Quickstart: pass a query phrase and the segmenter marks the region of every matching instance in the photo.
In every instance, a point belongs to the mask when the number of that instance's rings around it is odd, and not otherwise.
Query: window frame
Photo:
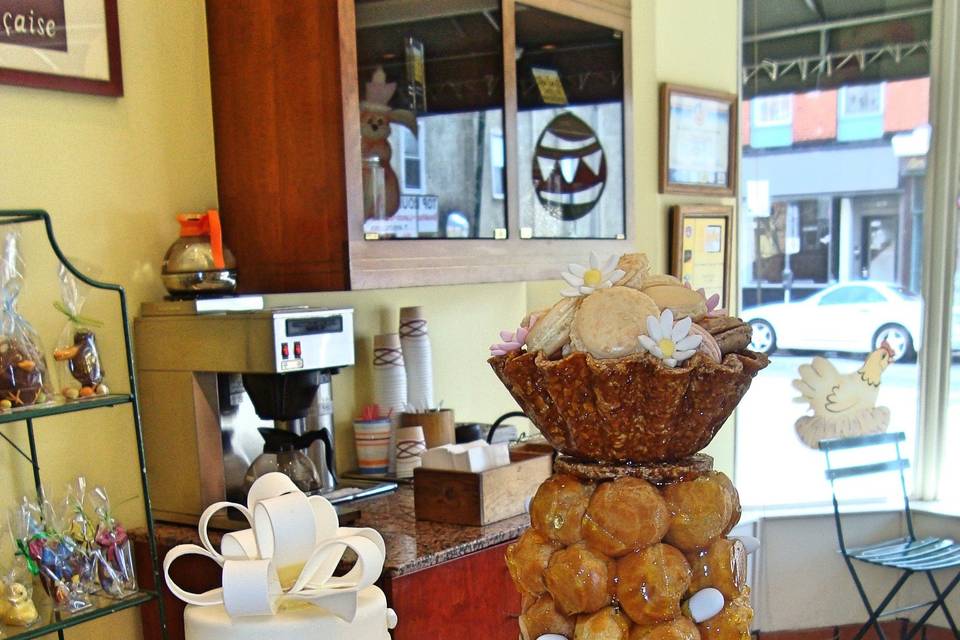
[[[557,265],[569,262],[571,243],[548,239],[524,239],[519,218],[519,181],[526,178],[509,168],[519,165],[516,131],[517,101],[515,29],[516,0],[500,0],[504,46],[503,65],[504,99],[502,124],[506,139],[507,191],[505,225],[494,227],[492,238],[462,239],[432,238],[417,242],[415,251],[408,240],[379,242],[376,234],[365,233],[361,171],[353,169],[362,166],[359,119],[360,92],[356,53],[353,49],[356,39],[356,0],[330,0],[337,3],[340,42],[347,46],[339,57],[342,91],[343,149],[347,187],[346,202],[350,288],[355,290],[498,282],[522,282],[546,280],[556,277]],[[634,86],[646,97],[647,84],[634,79],[633,60],[640,50],[633,45],[633,11],[630,3],[620,1],[599,3],[580,0],[523,0],[523,4],[565,14],[581,20],[619,31],[623,41],[623,116],[625,196],[624,201],[626,224],[621,238],[576,240],[578,251],[584,254],[594,251],[602,255],[632,253],[649,235],[642,232],[635,204],[646,197],[643,181],[630,179],[642,168],[634,159],[642,147],[635,129],[636,116]]]
[[[756,97],[750,100],[750,106],[752,121],[752,126],[759,128],[790,126],[793,124],[794,109],[794,94],[777,94],[775,95]],[[783,100],[788,107],[786,110],[786,115],[779,118],[761,118],[762,105],[770,105],[776,100]]]
[[[954,287],[958,269],[958,220],[957,191],[960,186],[960,124],[949,118],[960,106],[960,98],[954,98],[960,88],[960,35],[960,3],[933,2],[931,39],[936,42],[931,57],[930,80],[930,124],[938,134],[930,147],[924,190],[923,236],[926,240],[922,253],[923,343],[918,354],[919,390],[916,446],[913,452],[913,486],[911,497],[924,500],[935,500],[940,489],[941,471],[948,462],[945,449],[949,396],[949,379],[952,361],[952,310],[954,302]],[[743,68],[743,30],[738,30],[738,67]],[[737,144],[738,164],[742,166],[743,144]],[[735,273],[737,291],[741,291],[738,268]],[[734,466],[740,454],[734,442]],[[743,104],[743,86],[740,82],[737,89]],[[742,24],[742,2],[737,23]],[[841,114],[838,95],[838,125]]]
[[[417,136],[404,127],[400,126],[399,145],[399,163],[400,173],[399,178],[401,195],[427,195],[426,180],[426,170],[425,147],[426,129],[419,126]],[[407,181],[407,158],[416,159],[418,165],[419,179],[420,186],[416,188],[409,187]],[[416,141],[416,155],[407,155],[408,148],[407,139],[408,134]]]
[[[505,200],[507,195],[506,176],[506,142],[503,131],[499,129],[491,129],[489,143],[488,151],[490,155],[491,166],[490,177],[491,197],[495,200]],[[494,152],[494,140],[499,138],[499,142],[502,153],[498,157]],[[494,176],[499,173],[501,177],[501,190],[497,190]],[[497,165],[497,161],[501,162],[500,166]]]
[[[885,94],[886,82],[850,86],[841,86],[838,95],[838,119],[874,118],[879,117],[883,117],[885,106]],[[878,108],[876,112],[850,113],[847,112],[847,98],[849,89],[862,89],[867,87],[877,88],[879,93]]]
[[[931,57],[930,122],[937,135],[928,154],[927,183],[924,190],[925,213],[922,232],[927,240],[922,253],[922,293],[924,301],[923,328],[924,341],[918,356],[920,387],[917,447],[915,453],[914,490],[915,498],[935,500],[940,488],[941,471],[948,462],[945,450],[949,400],[949,388],[952,359],[952,312],[957,261],[958,212],[956,194],[960,181],[960,128],[952,117],[960,101],[954,96],[960,85],[960,66],[955,64],[960,54],[960,6],[951,2],[935,2],[933,8],[933,30],[931,37],[936,44]]]

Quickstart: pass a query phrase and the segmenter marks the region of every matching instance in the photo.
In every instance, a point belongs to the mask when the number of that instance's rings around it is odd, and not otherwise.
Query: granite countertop
[[[383,572],[393,578],[433,566],[517,538],[530,523],[527,513],[481,527],[449,524],[416,520],[414,513],[414,498],[412,486],[401,485],[395,493],[362,501],[350,506],[360,509],[360,517],[348,526],[374,528],[382,534],[386,544],[386,560]],[[154,530],[160,547],[169,547],[186,543],[200,544],[195,526],[157,523]],[[136,541],[143,541],[146,533],[145,528],[131,530],[131,537]],[[219,535],[211,531],[211,544],[219,545]]]

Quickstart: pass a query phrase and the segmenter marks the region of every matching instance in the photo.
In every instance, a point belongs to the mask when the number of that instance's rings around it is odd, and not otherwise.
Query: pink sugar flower
[[[720,300],[720,295],[716,293],[708,297],[706,295],[705,288],[699,288],[695,291],[705,298],[708,313],[707,314],[708,317],[723,317],[728,315],[725,309],[718,307]],[[689,281],[684,281],[684,288],[693,289]]]
[[[510,332],[505,330],[500,332],[500,337],[503,342],[491,345],[490,350],[492,356],[501,356],[521,349],[529,332],[529,328],[521,327],[514,332]]]

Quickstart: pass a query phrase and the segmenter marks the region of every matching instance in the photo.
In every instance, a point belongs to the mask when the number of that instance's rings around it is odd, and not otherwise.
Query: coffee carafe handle
[[[325,429],[322,428],[312,433],[318,433],[318,438],[324,443],[324,452],[327,470],[330,474],[332,478],[335,486],[339,484],[339,480],[335,473],[333,445],[329,432]]]
[[[210,241],[212,256],[215,268],[221,270],[225,268],[225,264],[223,248],[222,231],[218,209],[208,209],[206,213],[210,232]]]
[[[317,430],[307,432],[297,438],[297,449],[306,449],[314,442],[318,440],[322,441],[324,446],[324,454],[327,470],[333,478],[334,484],[338,484],[339,481],[334,472],[334,461],[333,446],[329,432],[322,428]]]

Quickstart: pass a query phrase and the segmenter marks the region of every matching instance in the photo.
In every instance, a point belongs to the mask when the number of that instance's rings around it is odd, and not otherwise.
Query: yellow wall
[[[654,19],[655,38],[656,80],[723,91],[734,94],[738,93],[739,63],[738,40],[736,36],[740,27],[737,0],[657,0]],[[735,435],[732,418],[706,450],[715,457],[717,467],[732,475],[733,469]],[[657,208],[660,213],[660,238],[666,238],[669,206],[707,202],[736,206],[736,200],[672,195],[658,195]],[[732,259],[728,276],[736,292],[736,260]],[[655,165],[645,174],[651,179],[657,174]],[[633,7],[650,4],[645,0],[634,0]]]
[[[215,172],[204,10],[202,1],[178,0],[172,2],[121,0],[119,6],[125,97],[118,99],[0,86],[0,208],[44,208],[52,213],[58,238],[66,254],[98,266],[101,278],[125,284],[133,304],[162,295],[157,273],[161,256],[177,230],[171,213],[216,202]],[[58,496],[70,476],[83,471],[94,482],[104,482],[117,502],[140,495],[129,409],[118,408],[38,423],[38,441],[49,492]],[[39,234],[30,229],[24,237],[29,278],[23,308],[48,345],[56,340],[62,321],[49,305],[58,295],[53,264]],[[69,638],[139,638],[139,617],[132,612],[99,621],[67,634]],[[32,485],[22,464],[11,482],[5,481],[15,457],[5,445],[0,450],[0,509],[11,505],[15,494],[29,491]],[[122,357],[117,340],[117,322],[101,334],[109,383],[116,389],[124,388]],[[102,317],[110,317],[116,308],[105,305],[108,298],[97,296],[89,308]],[[120,515],[135,525],[138,520],[136,499],[120,508]],[[2,427],[4,432],[24,442],[22,423]]]
[[[164,251],[176,234],[174,212],[210,206],[217,201],[203,3],[193,0],[121,0],[119,5],[125,97],[113,99],[0,86],[0,208],[45,208],[52,213],[58,238],[67,255],[97,266],[100,278],[125,284],[134,312],[141,302],[162,296],[157,270]],[[358,366],[335,379],[339,442],[349,442],[348,417],[370,398],[370,341],[374,334],[394,329],[400,306],[424,305],[434,342],[437,397],[456,410],[459,419],[489,420],[515,406],[485,365],[486,348],[500,329],[513,325],[526,308],[539,308],[554,300],[560,283],[546,282],[321,294],[301,297],[304,302],[351,305],[357,310]],[[680,82],[736,91],[737,0],[632,0],[635,169],[632,181],[638,250],[647,252],[657,267],[666,269],[666,206],[681,200],[656,194],[658,82]],[[38,428],[43,470],[54,495],[77,472],[107,485],[117,502],[140,495],[128,408],[117,408],[43,422]],[[24,234],[29,280],[23,307],[49,346],[55,341],[63,321],[49,307],[58,294],[53,275],[55,265],[37,232]],[[137,615],[124,613],[67,633],[72,638],[139,638]],[[119,329],[115,324],[99,332],[110,385],[120,391],[124,386]],[[9,482],[0,482],[0,509],[32,486],[23,465]],[[732,466],[732,429],[723,430],[713,450],[722,469]],[[87,309],[102,318],[115,318],[115,306],[109,297],[97,295]],[[134,525],[138,520],[136,500],[120,506],[120,515]],[[0,447],[2,478],[16,459],[7,447]],[[8,425],[2,431],[24,444],[23,425]],[[340,446],[340,465],[352,463],[352,447]]]

